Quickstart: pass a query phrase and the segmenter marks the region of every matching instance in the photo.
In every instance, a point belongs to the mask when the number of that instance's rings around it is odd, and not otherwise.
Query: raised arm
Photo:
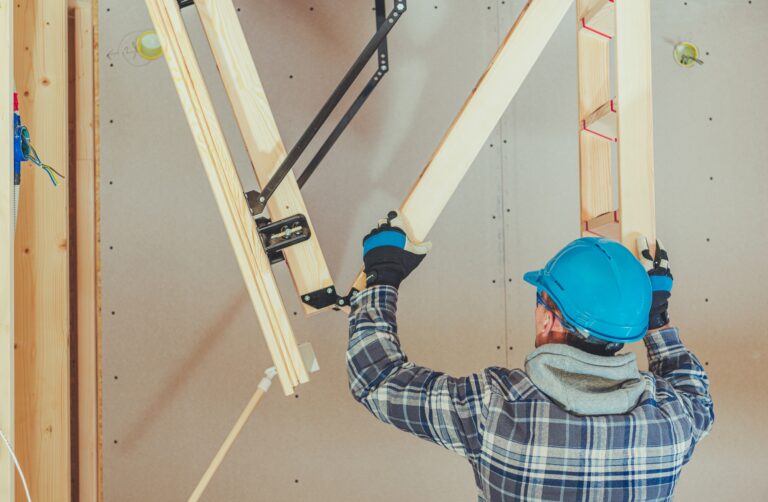
[[[429,243],[415,244],[408,239],[400,216],[394,210],[363,241],[367,288],[353,298],[349,325],[350,335],[347,356],[350,388],[355,399],[365,405],[379,420],[469,457],[479,454],[481,440],[479,434],[487,378],[479,374],[457,379],[410,363],[401,349],[396,327],[396,305],[399,285],[423,259],[430,247]]]
[[[480,426],[483,414],[486,379],[483,374],[456,378],[410,363],[400,347],[395,318],[398,292],[396,288],[384,285],[366,289],[353,299],[349,324],[350,334],[347,356],[350,389],[355,399],[362,404],[378,419],[470,458],[479,454],[481,445]]]
[[[649,367],[650,371],[670,384],[675,391],[675,395],[670,397],[678,398],[691,422],[693,441],[689,456],[698,441],[708,433],[712,426],[714,419],[713,401],[709,392],[709,380],[704,368],[694,354],[687,350],[680,339],[678,329],[669,326],[668,304],[673,284],[673,277],[670,271],[668,255],[661,242],[657,241],[656,255],[652,256],[648,248],[647,240],[642,238],[638,240],[638,249],[641,261],[649,273],[653,292],[653,299],[649,319],[649,332],[644,341],[648,351]]]

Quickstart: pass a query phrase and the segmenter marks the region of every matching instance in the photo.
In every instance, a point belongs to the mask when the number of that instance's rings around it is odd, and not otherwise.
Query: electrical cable
[[[23,472],[21,468],[17,458],[12,447],[9,442],[4,433],[0,429],[0,435],[14,462],[16,468],[18,472],[24,488],[26,495],[27,501],[31,502],[31,497],[27,483]]]

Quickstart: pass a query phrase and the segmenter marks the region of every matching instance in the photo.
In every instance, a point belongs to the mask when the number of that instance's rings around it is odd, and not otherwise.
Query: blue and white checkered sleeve
[[[670,383],[675,390],[691,420],[693,435],[693,446],[710,431],[714,419],[714,412],[713,401],[709,391],[709,380],[704,368],[694,354],[687,350],[680,339],[677,328],[667,328],[647,335],[644,340],[648,352],[649,368],[653,373]]]
[[[402,350],[397,336],[396,313],[397,289],[390,286],[376,286],[363,291],[352,300],[352,312],[349,319],[350,336],[347,353],[347,360],[350,388],[354,397],[380,420],[470,458],[479,454],[481,448],[480,425],[485,407],[483,401],[486,379],[484,375],[473,375],[459,379],[409,363]]]

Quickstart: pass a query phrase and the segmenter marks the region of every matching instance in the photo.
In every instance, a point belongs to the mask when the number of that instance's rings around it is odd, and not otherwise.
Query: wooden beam
[[[585,121],[602,105],[610,100],[610,54],[609,39],[595,35],[588,31],[579,28],[577,35],[579,127],[580,201],[581,205],[580,224],[583,233],[585,222],[591,219],[614,209],[612,177],[612,150],[610,142],[584,130]],[[601,4],[604,0],[577,0],[577,21],[581,27],[581,21],[590,10]]]
[[[30,485],[32,500],[69,501],[71,492],[70,409],[69,201],[67,184],[69,171],[68,112],[68,8],[66,0],[28,0],[16,3],[14,18],[15,73],[22,118],[30,131],[33,143],[42,159],[67,177],[55,188],[46,174],[32,166],[23,167],[15,245],[16,427],[16,450]],[[23,500],[23,491],[17,480],[16,492],[17,500]]]
[[[13,132],[13,93],[14,89],[13,46],[13,3],[9,0],[0,0],[0,129],[3,133],[0,137],[0,164],[2,171],[0,178],[0,255],[0,429],[10,443],[14,444],[14,278],[14,230],[15,226],[13,165],[14,161]],[[14,501],[14,463],[6,451],[0,454],[0,500]]]
[[[73,14],[74,86],[74,133],[76,198],[75,203],[76,231],[77,371],[77,400],[78,480],[77,487],[79,500],[96,501],[100,499],[99,480],[99,450],[100,446],[98,422],[99,413],[98,394],[100,379],[98,348],[98,314],[97,256],[99,252],[99,244],[97,238],[97,189],[98,181],[95,163],[95,114],[93,6],[89,0],[69,0]]]
[[[470,95],[467,99],[401,207],[401,211],[409,231],[410,236],[418,241],[424,240],[491,133],[511,102],[570,6],[573,0],[529,0]],[[354,287],[361,290],[365,284],[365,276],[361,273],[355,281]]]
[[[286,152],[250,51],[235,8],[231,0],[197,0],[195,3],[228,95],[257,179],[263,188],[286,157]],[[333,286],[333,282],[294,175],[291,171],[286,177],[270,199],[267,208],[274,221],[298,214],[306,215],[313,236],[303,243],[289,247],[283,251],[297,291],[300,296]],[[306,314],[317,312],[313,307],[303,303]]]
[[[635,241],[638,235],[646,235],[651,243],[656,243],[654,182],[651,51],[650,0],[619,0],[616,5],[616,53],[617,96],[620,106],[618,117],[618,136],[619,205],[622,241],[628,249],[635,250]]]
[[[220,211],[262,330],[285,393],[291,395],[296,384],[309,381],[267,256],[263,249],[254,221],[243,195],[243,190],[187,33],[176,0],[146,0],[147,7],[163,47],[164,54]]]

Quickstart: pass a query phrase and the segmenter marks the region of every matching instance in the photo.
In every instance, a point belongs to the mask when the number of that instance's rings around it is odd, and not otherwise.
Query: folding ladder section
[[[651,74],[650,0],[577,0],[577,30],[581,212],[581,235],[605,236],[619,241],[634,251],[636,237],[643,234],[655,243],[655,219]],[[614,144],[616,149],[618,180],[618,207],[614,201],[612,168]],[[616,81],[614,97],[611,87],[611,48],[614,52]]]
[[[240,181],[183,21],[177,0],[146,0],[147,7],[164,50],[164,54],[228,234],[281,384],[285,394],[292,394],[295,386],[309,380],[301,352],[297,344],[271,268],[271,263],[260,234],[245,198]]]
[[[400,207],[409,235],[416,240],[424,240],[506,110],[570,7],[574,0],[529,0],[497,50],[485,71],[456,116],[429,161]],[[351,289],[360,290],[365,287],[365,274],[360,272]]]
[[[281,138],[234,6],[232,0],[196,0],[195,4],[209,42],[251,161],[252,167],[260,186],[265,186],[286,157],[286,151]],[[309,235],[307,240],[282,250],[298,293],[302,297],[333,286],[333,282],[324,257],[308,216],[308,212],[294,174],[290,171],[278,186],[266,206],[273,221],[286,219],[298,214],[304,215]],[[305,313],[310,314],[318,311],[307,302],[303,302]]]

